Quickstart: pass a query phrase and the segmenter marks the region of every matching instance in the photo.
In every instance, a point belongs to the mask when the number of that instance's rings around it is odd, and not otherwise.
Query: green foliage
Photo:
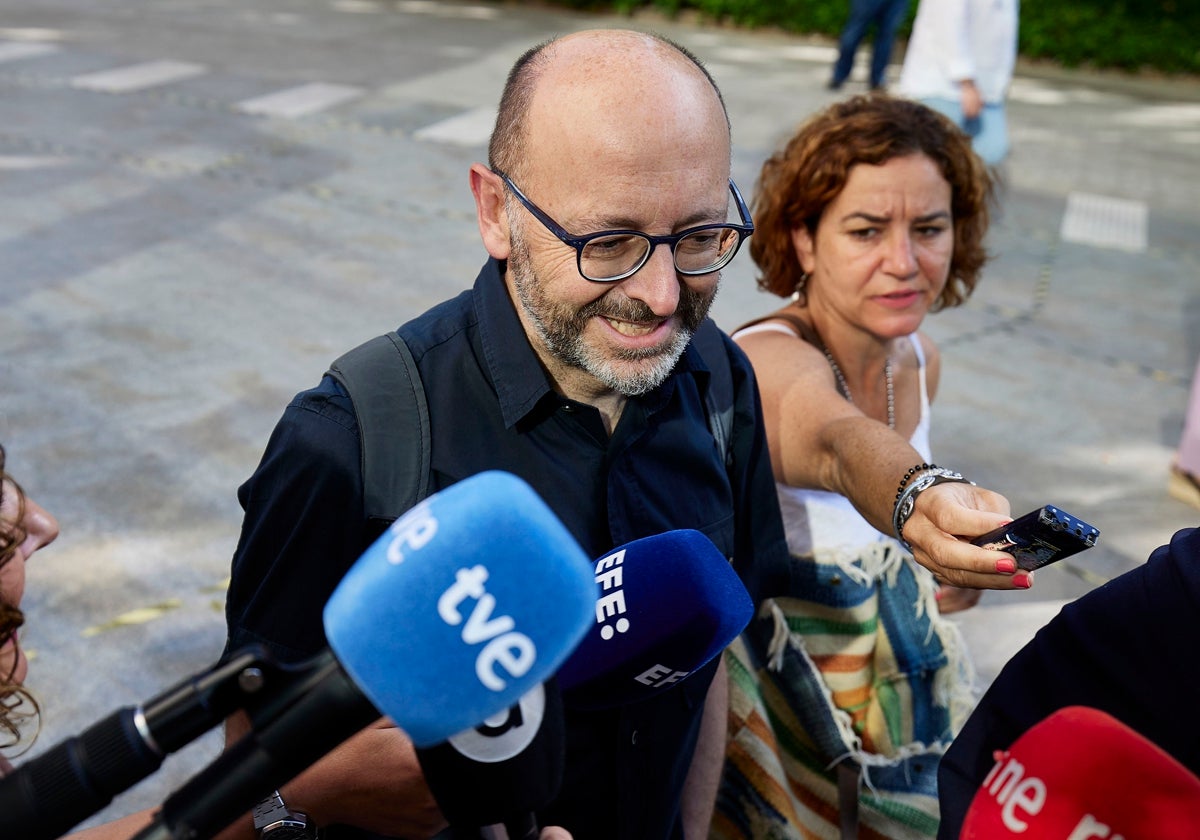
[[[1054,60],[1068,66],[1088,65],[1129,70],[1153,69],[1168,73],[1200,74],[1200,4],[1183,0],[1057,0],[1053,3],[1026,2],[1022,4],[1018,47],[1023,55]]]
[[[1200,3],[1195,0],[1023,0],[1020,7],[1019,52],[1026,57],[1048,59],[1070,67],[1084,65],[1133,71],[1150,69],[1165,73],[1200,74]],[[685,10],[693,10],[707,19],[747,27],[775,27],[792,32],[837,36],[847,17],[849,0],[610,0],[560,0],[559,5],[594,10],[604,8],[628,15],[639,8],[652,8],[671,17]],[[913,0],[908,22],[901,28],[901,38],[907,35],[918,0]]]

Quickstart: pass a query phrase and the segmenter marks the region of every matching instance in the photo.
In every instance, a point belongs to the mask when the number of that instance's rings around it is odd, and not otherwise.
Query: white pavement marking
[[[1067,205],[1060,228],[1060,238],[1064,241],[1143,253],[1147,248],[1148,206],[1143,202],[1122,199],[1071,191],[1068,195]]]
[[[798,60],[832,64],[838,57],[838,48],[830,46],[806,45],[790,45],[779,48],[780,54],[787,58]]]
[[[1017,78],[1013,80],[1008,92],[1008,97],[1011,101],[1022,102],[1030,104],[1051,106],[1066,104],[1070,99],[1066,92],[1035,80]]]
[[[208,71],[204,65],[167,60],[141,63],[124,67],[74,76],[70,82],[73,87],[83,89],[112,93],[128,93],[172,83],[204,74]]]
[[[26,42],[47,42],[64,40],[64,30],[34,27],[2,27],[0,31],[0,38]]]
[[[332,6],[335,11],[349,13],[381,13],[386,10],[383,5],[373,0],[336,0]]]
[[[487,145],[496,119],[496,107],[484,107],[474,109],[417,130],[414,134],[415,139],[466,146],[473,145]]]
[[[1151,128],[1188,128],[1200,125],[1200,104],[1170,104],[1168,105],[1151,105],[1118,113],[1114,118],[1116,122],[1128,125]]]
[[[426,14],[437,17],[482,20],[494,20],[500,15],[499,11],[490,7],[465,5],[461,6],[444,4],[430,0],[402,0],[395,5],[398,11],[415,14]]]
[[[242,101],[236,105],[238,110],[249,114],[292,119],[312,114],[360,97],[364,94],[364,89],[354,86],[326,83],[311,83]]]
[[[513,62],[527,49],[527,44],[514,43],[488,53],[474,62],[457,65],[446,70],[408,79],[381,89],[378,94],[384,99],[423,103],[436,102],[439,106],[471,109],[499,101],[505,79]]]
[[[25,59],[57,52],[59,47],[52,44],[28,42],[5,42],[0,44],[0,62]]]
[[[776,64],[780,59],[831,64],[836,60],[838,53],[837,48],[811,45],[783,46],[767,48],[758,47],[724,46],[718,44],[713,49],[718,61],[725,61],[752,64]]]
[[[0,171],[7,171],[28,170],[58,166],[68,163],[69,159],[64,157],[42,156],[0,155]]]

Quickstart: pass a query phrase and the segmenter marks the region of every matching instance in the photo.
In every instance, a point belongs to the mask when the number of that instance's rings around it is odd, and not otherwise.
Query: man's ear
[[[802,224],[792,230],[792,238],[793,246],[802,269],[807,274],[811,274],[815,267],[815,244],[813,236],[809,231],[807,225]]]
[[[482,240],[489,254],[497,260],[507,260],[511,251],[511,243],[507,216],[504,211],[504,185],[500,177],[483,164],[477,163],[472,165],[469,173],[470,185],[475,201],[479,228]]]

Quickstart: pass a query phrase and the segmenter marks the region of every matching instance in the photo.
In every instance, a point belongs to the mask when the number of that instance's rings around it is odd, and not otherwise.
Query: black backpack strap
[[[395,331],[375,338],[351,350],[335,360],[327,372],[345,387],[352,401],[359,426],[365,510],[368,518],[391,522],[428,495],[431,442],[431,431],[426,396],[415,361],[404,339]],[[734,408],[734,394],[731,364],[721,331],[711,319],[706,319],[695,333],[694,343],[712,374],[705,402],[710,431],[727,466],[732,461],[731,442]]]
[[[428,494],[430,464],[431,432],[427,401],[415,360],[403,338],[395,331],[373,339],[349,351],[334,361],[328,373],[340,382],[350,396],[359,425],[365,509],[368,519],[394,520]]]
[[[721,332],[712,319],[705,319],[695,333],[692,341],[712,373],[706,397],[706,407],[710,431],[725,462],[727,468],[731,465],[732,455],[730,446],[734,411],[734,392],[731,361]]]

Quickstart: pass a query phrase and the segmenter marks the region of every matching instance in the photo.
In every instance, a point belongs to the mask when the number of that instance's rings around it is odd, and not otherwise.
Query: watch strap
[[[277,789],[258,803],[253,810],[254,829],[260,838],[275,837],[317,837],[316,827],[311,826],[305,813],[290,810]]]

